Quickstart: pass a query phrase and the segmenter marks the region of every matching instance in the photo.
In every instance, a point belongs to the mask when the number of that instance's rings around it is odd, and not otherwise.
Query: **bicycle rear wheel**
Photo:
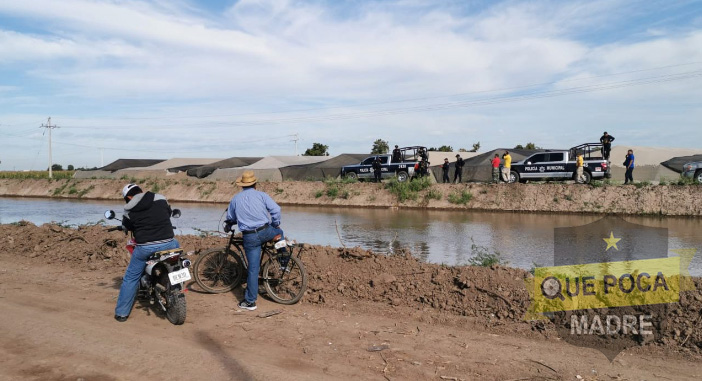
[[[193,276],[199,287],[210,293],[222,293],[230,291],[239,285],[243,279],[244,267],[239,253],[233,252],[229,253],[227,248],[217,248],[206,251],[200,255],[193,265]]]
[[[265,263],[262,272],[263,285],[269,297],[275,302],[288,305],[297,303],[305,293],[307,285],[307,274],[303,264],[297,257],[290,257],[286,269],[282,269],[277,257],[271,259]]]

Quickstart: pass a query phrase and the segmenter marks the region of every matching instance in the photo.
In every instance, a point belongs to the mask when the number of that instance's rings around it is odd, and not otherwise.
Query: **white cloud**
[[[640,25],[638,40],[616,39],[601,42],[580,37],[584,33],[597,33],[623,19],[633,5],[626,1],[538,2],[503,2],[472,13],[460,2],[446,4],[419,0],[344,4],[347,10],[315,2],[243,0],[216,16],[187,2],[159,1],[154,2],[69,0],[0,2],[0,14],[35,25],[30,34],[19,27],[0,29],[0,71],[20,72],[28,79],[23,83],[0,82],[0,86],[11,87],[13,96],[0,101],[40,115],[50,113],[79,126],[174,126],[186,148],[199,144],[218,146],[216,136],[234,146],[238,140],[251,140],[262,130],[277,137],[300,131],[306,139],[333,142],[332,151],[350,151],[383,132],[386,139],[397,140],[432,132],[425,145],[466,146],[480,140],[484,148],[537,141],[554,147],[579,136],[552,132],[560,124],[583,125],[583,111],[592,108],[586,118],[591,124],[638,123],[655,108],[639,109],[641,102],[658,102],[671,109],[677,99],[700,99],[699,82],[672,83],[477,108],[471,107],[340,120],[325,120],[327,116],[494,97],[511,91],[479,93],[440,98],[436,96],[520,87],[527,84],[562,81],[556,85],[536,87],[527,90],[558,89],[644,77],[647,72],[611,77],[602,75],[702,60],[702,34],[699,30]],[[71,137],[89,143],[94,136],[108,143],[122,138],[117,132],[97,129]],[[124,118],[143,115],[161,117],[185,115],[221,115],[215,118],[135,120]],[[252,149],[260,155],[268,150],[286,149],[288,142],[282,139],[274,144],[254,144]],[[232,123],[294,118],[313,117],[303,122],[238,125]],[[307,112],[233,116],[244,113],[312,109],[331,106],[344,107]],[[151,130],[139,144],[158,141],[164,130]],[[694,69],[690,67],[650,72],[656,74]],[[686,126],[684,119],[668,115],[671,122]],[[413,102],[383,103],[389,101],[415,98]],[[464,142],[451,143],[456,136],[466,137]],[[18,100],[21,96],[33,100],[29,105]],[[79,115],[87,120],[68,120]],[[647,8],[635,12],[653,12]]]

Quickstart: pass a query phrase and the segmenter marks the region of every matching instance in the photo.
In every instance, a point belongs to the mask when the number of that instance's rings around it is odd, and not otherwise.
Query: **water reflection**
[[[288,236],[303,242],[340,247],[340,239],[347,246],[358,246],[386,253],[401,247],[408,247],[420,259],[434,263],[465,264],[471,256],[471,247],[473,243],[499,252],[513,266],[529,269],[535,264],[546,266],[553,265],[554,239],[554,228],[584,225],[599,220],[600,216],[529,213],[506,213],[463,211],[430,211],[382,209],[301,207],[284,206],[281,225]],[[99,221],[105,209],[121,210],[124,205],[118,202],[5,198],[0,198],[0,223],[10,223],[25,219],[37,224],[53,221],[62,221],[68,224],[79,224]],[[625,217],[628,222],[649,226],[669,228],[669,250],[681,248],[702,248],[702,218],[639,217]],[[197,234],[199,230],[218,230],[226,204],[178,204],[184,215],[176,222],[181,234]],[[692,264],[693,274],[702,275],[702,255],[698,254]]]

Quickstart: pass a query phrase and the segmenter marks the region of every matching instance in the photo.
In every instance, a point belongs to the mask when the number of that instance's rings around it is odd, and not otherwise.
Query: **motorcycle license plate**
[[[179,283],[187,281],[191,279],[191,275],[190,274],[189,269],[186,268],[181,270],[169,273],[168,275],[171,283],[173,285],[179,284]]]

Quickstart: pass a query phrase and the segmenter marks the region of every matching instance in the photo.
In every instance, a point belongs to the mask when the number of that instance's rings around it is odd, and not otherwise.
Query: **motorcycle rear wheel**
[[[166,310],[166,314],[167,318],[172,324],[177,325],[182,325],[185,321],[187,308],[185,295],[181,292],[174,290],[169,290],[166,294],[167,299],[168,303]]]

